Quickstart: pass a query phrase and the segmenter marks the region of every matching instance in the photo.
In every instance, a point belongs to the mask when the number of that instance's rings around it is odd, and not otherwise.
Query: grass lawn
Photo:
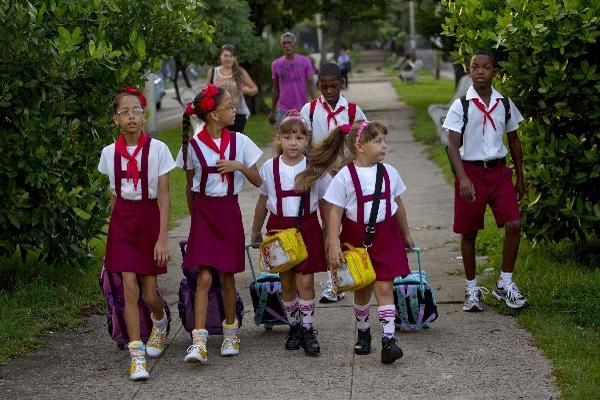
[[[521,244],[516,270],[515,279],[523,293],[528,297],[529,304],[525,309],[518,311],[509,310],[489,296],[488,300],[499,312],[514,315],[520,325],[532,333],[536,344],[552,362],[562,397],[566,399],[600,399],[600,272],[600,241],[592,238],[588,244],[574,243],[567,240],[554,244],[536,244],[524,239]],[[427,112],[427,106],[432,103],[447,103],[452,96],[454,88],[452,81],[435,81],[430,74],[422,74],[417,85],[405,85],[398,81],[395,86],[400,99],[415,107],[416,117],[413,129],[414,137],[429,146],[431,157],[442,169],[450,180],[451,175],[444,147],[436,142],[435,127]],[[478,254],[490,256],[489,264],[484,266],[494,268],[494,272],[481,281],[490,289],[499,273],[503,232],[496,228],[490,212],[486,216],[486,228],[478,235],[477,248]]]

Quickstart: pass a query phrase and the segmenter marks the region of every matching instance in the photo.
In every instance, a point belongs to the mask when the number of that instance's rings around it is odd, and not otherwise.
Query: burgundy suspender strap
[[[219,172],[217,166],[208,166],[205,158],[196,140],[193,138],[189,141],[200,163],[202,171],[201,170],[200,189],[200,194],[205,195],[206,193],[206,187],[208,176],[208,174],[218,174]],[[235,160],[236,150],[236,140],[235,133],[231,132],[229,147],[229,160]],[[234,187],[233,180],[234,182],[234,173],[229,173],[230,179],[228,179],[228,188],[227,195],[229,196],[233,195]]]
[[[301,197],[301,200],[298,215],[300,216],[301,212],[299,211],[303,208],[304,215],[310,215],[310,192],[308,193],[300,194],[293,190],[282,190],[281,184],[280,171],[280,158],[278,155],[273,161],[273,171],[275,184],[276,196],[276,201],[277,215],[283,218],[283,198],[288,197]],[[306,162],[308,163],[308,159]]]
[[[152,138],[149,137],[142,148],[141,163],[140,178],[142,194],[142,200],[146,200],[149,198],[148,177],[148,163],[150,144]],[[121,191],[121,183],[122,179],[126,179],[127,171],[122,170],[121,163],[121,157],[115,149],[114,156],[114,165],[115,185],[115,189],[117,198],[122,198]]]
[[[354,124],[356,113],[356,104],[354,103],[348,103],[348,110],[349,124],[352,125]]]
[[[373,201],[374,196],[373,194],[367,195],[363,195],[355,164],[352,162],[347,165],[349,170],[355,190],[357,201],[357,222],[364,223],[364,206],[366,202]],[[389,175],[384,166],[383,171],[383,180],[385,183],[385,192],[381,191],[381,197],[386,200],[386,218],[391,217],[391,196]]]

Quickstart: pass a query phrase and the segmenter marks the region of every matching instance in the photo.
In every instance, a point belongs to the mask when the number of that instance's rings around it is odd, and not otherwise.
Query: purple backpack
[[[198,267],[186,268],[182,265],[182,269],[184,276],[180,283],[178,307],[180,318],[185,329],[190,335],[195,326],[194,303],[196,288],[196,281],[199,271]],[[222,322],[225,318],[223,292],[218,271],[211,269],[212,275],[212,284],[208,296],[208,303],[205,326],[210,335],[223,335]],[[241,328],[244,312],[244,306],[241,298],[238,293],[236,296],[236,316]],[[180,241],[180,248],[183,257],[185,254],[187,241]]]
[[[124,293],[123,282],[121,273],[108,271],[104,266],[99,276],[99,283],[107,301],[107,316],[106,314],[108,332],[117,345],[121,349],[125,349],[130,341],[128,335],[124,315]],[[148,307],[143,301],[141,294],[138,302],[140,319],[140,332],[141,340],[145,343],[149,338],[152,328],[151,312]],[[162,295],[158,292],[166,314],[168,322],[167,333],[170,329],[171,316],[169,307]],[[139,276],[137,285],[141,286]]]

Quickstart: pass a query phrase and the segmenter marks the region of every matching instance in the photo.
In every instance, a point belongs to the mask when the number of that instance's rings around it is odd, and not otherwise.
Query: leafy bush
[[[96,171],[100,149],[110,141],[116,132],[111,125],[111,99],[117,89],[127,84],[143,84],[145,71],[156,69],[161,57],[186,45],[187,41],[205,39],[210,29],[202,20],[201,3],[194,0],[172,0],[159,5],[154,1],[107,0],[101,1],[55,0],[22,1],[0,0],[0,40],[1,46],[0,67],[0,143],[4,153],[0,161],[0,180],[3,188],[0,194],[0,256],[12,255],[18,247],[22,252],[35,251],[43,259],[75,263],[85,252],[82,243],[98,234],[106,222],[107,210],[106,187]]]
[[[600,72],[596,69],[600,62],[600,2],[593,0],[567,0],[558,2],[545,0],[495,2],[490,0],[443,1],[450,14],[444,27],[445,34],[456,40],[457,49],[454,55],[464,63],[475,48],[488,48],[497,51],[502,69],[500,78],[502,90],[515,101],[526,119],[520,130],[524,148],[525,176],[529,184],[526,198],[522,205],[525,229],[529,236],[536,239],[555,240],[568,237],[584,239],[588,236],[600,234],[600,124]]]

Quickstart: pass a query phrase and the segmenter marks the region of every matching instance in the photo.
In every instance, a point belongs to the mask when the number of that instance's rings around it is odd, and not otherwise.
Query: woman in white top
[[[218,58],[219,58],[220,65],[209,70],[207,77],[207,82],[224,89],[230,94],[237,111],[234,124],[226,128],[234,132],[243,132],[245,125],[250,114],[249,110],[243,95],[253,96],[258,93],[258,88],[246,70],[238,65],[235,53],[235,47],[230,44],[225,44],[221,48]]]

